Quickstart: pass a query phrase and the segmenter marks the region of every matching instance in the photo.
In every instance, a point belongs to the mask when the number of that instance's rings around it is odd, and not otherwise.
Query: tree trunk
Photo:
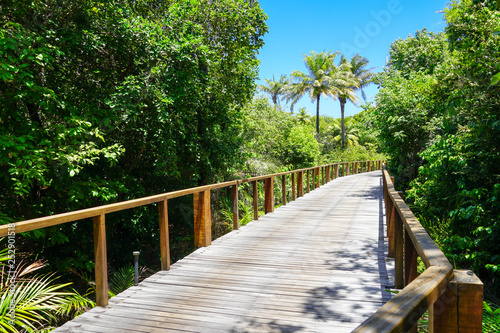
[[[317,139],[319,139],[319,118],[320,100],[320,95],[319,95],[316,97],[317,101],[316,119],[316,130],[317,134],[316,135]]]
[[[346,100],[339,98],[341,107],[341,133],[342,149],[345,149],[345,124],[344,115]]]

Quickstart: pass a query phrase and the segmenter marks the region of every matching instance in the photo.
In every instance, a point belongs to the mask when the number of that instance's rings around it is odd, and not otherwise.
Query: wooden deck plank
[[[339,178],[282,207],[212,242],[211,246],[199,249],[173,265],[170,271],[161,271],[110,300],[107,308],[93,309],[59,328],[55,332],[249,332],[350,332],[392,297],[385,289],[393,284],[394,261],[387,259],[380,171]]]

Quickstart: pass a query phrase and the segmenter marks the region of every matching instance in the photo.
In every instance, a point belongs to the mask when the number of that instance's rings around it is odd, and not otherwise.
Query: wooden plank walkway
[[[170,271],[159,272],[135,286],[111,299],[107,308],[96,308],[65,324],[53,332],[303,332],[350,332],[392,296],[383,289],[393,285],[393,261],[387,258],[387,247],[383,222],[381,171],[367,173],[339,178],[253,222],[214,241],[211,246],[199,249],[173,265]]]

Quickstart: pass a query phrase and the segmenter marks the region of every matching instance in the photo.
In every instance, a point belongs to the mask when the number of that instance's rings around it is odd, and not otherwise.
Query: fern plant
[[[1,269],[0,290],[0,331],[7,332],[39,332],[51,330],[57,323],[67,320],[72,315],[77,315],[94,306],[94,302],[74,291],[64,291],[72,283],[58,283],[56,274],[36,274],[37,271],[46,265],[40,260],[30,264],[19,263],[14,267],[5,264],[9,259],[8,252],[6,248],[0,251],[0,265]]]

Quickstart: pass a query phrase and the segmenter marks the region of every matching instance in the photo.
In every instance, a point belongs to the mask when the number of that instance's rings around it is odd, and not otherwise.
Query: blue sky
[[[364,0],[350,1],[328,0],[259,0],[260,5],[268,16],[269,33],[264,36],[265,44],[257,58],[261,61],[258,84],[264,84],[264,78],[272,79],[273,75],[278,80],[281,74],[289,76],[295,70],[306,72],[303,60],[303,54],[307,54],[311,51],[340,51],[349,58],[357,52],[370,60],[370,67],[376,67],[375,71],[382,71],[391,43],[399,38],[404,38],[424,28],[434,32],[443,31],[445,24],[442,13],[435,13],[446,7],[448,0]],[[340,118],[340,106],[338,101],[322,98],[320,104],[320,114]],[[295,106],[294,111],[305,106],[313,116],[316,112],[316,105],[305,95]],[[346,108],[346,116],[352,115],[362,110],[348,101]],[[376,86],[372,85],[365,90],[368,100],[372,100],[377,91]]]

